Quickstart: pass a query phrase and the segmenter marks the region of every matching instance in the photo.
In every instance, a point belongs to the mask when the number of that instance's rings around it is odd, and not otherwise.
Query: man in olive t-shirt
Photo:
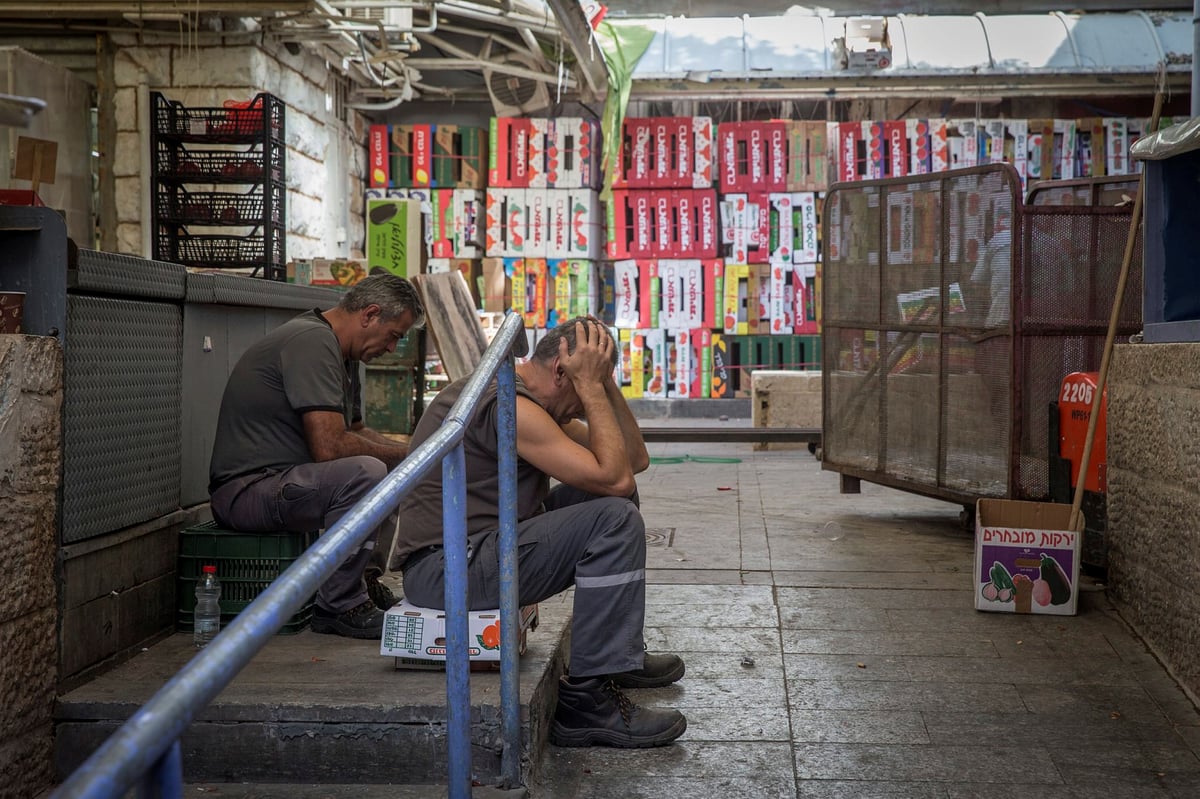
[[[410,282],[392,275],[374,275],[358,283],[330,311],[308,310],[278,327],[247,350],[232,371],[222,399],[210,467],[210,489],[213,517],[222,526],[241,531],[311,530],[328,529],[406,457],[409,447],[362,426],[357,387],[357,364],[391,351],[410,328],[423,324],[423,308]],[[379,530],[320,587],[311,624],[313,631],[362,638],[379,638],[385,611],[396,600],[377,578],[366,580]]]

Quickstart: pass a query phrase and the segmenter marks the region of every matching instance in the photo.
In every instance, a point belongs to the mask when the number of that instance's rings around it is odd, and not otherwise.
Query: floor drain
[[[673,546],[673,541],[675,533],[675,527],[666,527],[664,528],[647,528],[645,532],[646,542],[647,547],[654,547],[669,548]]]

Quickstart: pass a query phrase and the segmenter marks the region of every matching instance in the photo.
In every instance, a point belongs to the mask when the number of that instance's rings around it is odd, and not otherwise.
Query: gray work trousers
[[[387,469],[383,462],[371,456],[355,456],[331,461],[299,465],[279,472],[258,472],[228,481],[211,494],[211,507],[214,518],[222,527],[247,532],[326,530],[331,527],[387,475]],[[382,575],[395,529],[394,514],[371,534],[357,551],[344,561],[319,588],[316,602],[325,610],[339,615],[369,600],[364,576]]]
[[[635,498],[597,497],[567,486],[559,486],[546,498],[545,512],[518,524],[518,602],[522,606],[541,601],[575,585],[569,671],[574,678],[620,673],[642,668],[644,656],[645,576],[646,549],[644,523]],[[485,531],[469,536],[468,605],[472,611],[499,607],[498,531]],[[439,546],[414,552],[403,565],[405,597],[415,605],[440,609],[444,607],[444,552]]]

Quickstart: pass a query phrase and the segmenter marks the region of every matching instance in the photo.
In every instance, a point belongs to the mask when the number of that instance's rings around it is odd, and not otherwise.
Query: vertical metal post
[[[138,793],[139,799],[179,799],[183,794],[182,775],[182,763],[180,742],[177,738],[156,762],[151,770],[144,774],[140,782]]]
[[[1193,117],[1200,114],[1200,60],[1196,57],[1200,52],[1200,0],[1194,0],[1193,7],[1193,47],[1191,92],[1190,99],[1190,113]]]
[[[516,445],[515,394],[515,369],[511,353],[498,369],[498,407],[499,543],[499,583],[500,595],[502,752],[501,768],[502,788],[516,788],[520,783],[520,739],[518,644],[520,624],[518,601]]]
[[[448,799],[471,799],[470,706],[469,668],[466,503],[465,456],[461,440],[443,459],[443,516],[445,571],[444,603],[446,620]]]

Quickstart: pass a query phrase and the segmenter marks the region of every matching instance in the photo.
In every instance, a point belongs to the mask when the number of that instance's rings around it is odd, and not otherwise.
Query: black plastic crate
[[[232,192],[193,192],[180,188],[159,191],[156,196],[157,211],[160,221],[182,224],[194,224],[232,226],[255,226],[263,224],[264,197],[261,192],[236,193]],[[267,220],[279,225],[278,209],[274,209],[276,219]]]
[[[284,104],[272,95],[261,92],[249,101],[227,100],[222,107],[186,107],[178,101],[170,101],[158,92],[153,94],[153,131],[159,135],[177,137],[186,141],[240,141],[267,136],[282,137]]]
[[[180,149],[173,156],[169,150],[159,154],[155,161],[156,173],[159,177],[183,182],[204,183],[260,183],[266,180],[281,181],[283,176],[282,163],[282,151],[272,148],[265,159],[263,153],[252,150],[210,150]]]
[[[181,531],[177,578],[177,630],[187,632],[193,629],[195,604],[195,587],[205,565],[215,565],[221,585],[220,603],[222,627],[230,622],[255,599],[284,571],[295,561],[316,538],[317,532],[294,533],[290,532],[246,533],[223,530],[211,521]],[[315,599],[311,597],[281,628],[280,633],[298,633],[309,624]]]

